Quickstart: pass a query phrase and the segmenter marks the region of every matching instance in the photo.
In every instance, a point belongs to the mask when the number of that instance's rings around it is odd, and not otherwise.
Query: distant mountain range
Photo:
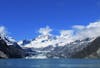
[[[92,54],[93,59],[95,54],[95,58],[99,58],[100,54],[99,50],[100,46],[100,37],[92,38],[87,38],[80,40],[71,41],[69,44],[69,42],[65,43],[65,41],[57,41],[60,40],[56,37],[54,37],[50,35],[46,35],[42,36],[42,35],[33,40],[24,40],[17,42],[13,39],[11,37],[5,36],[1,37],[3,36],[0,36],[0,58],[84,58],[89,57],[90,59]]]
[[[72,30],[63,30],[61,31],[61,35],[55,35],[57,36],[50,34],[50,30],[51,31],[53,30],[51,29],[47,26],[46,28],[41,28],[39,31],[40,35],[35,38],[31,40],[22,40],[17,42],[16,40],[11,37],[9,37],[6,33],[4,29],[4,27],[0,27],[0,58],[100,58],[100,29],[99,31],[100,27],[100,22],[94,22],[96,23],[91,23],[87,26],[79,26],[81,25],[72,26],[76,29]]]

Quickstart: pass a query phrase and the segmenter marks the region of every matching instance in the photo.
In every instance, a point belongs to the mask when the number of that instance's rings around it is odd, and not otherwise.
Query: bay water
[[[98,59],[0,59],[0,68],[100,68],[100,60]]]

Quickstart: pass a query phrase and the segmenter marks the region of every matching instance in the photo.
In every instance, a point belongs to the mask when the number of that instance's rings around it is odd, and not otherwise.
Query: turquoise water
[[[82,59],[0,59],[0,68],[100,68],[100,60],[96,59],[97,60],[87,59],[89,60],[85,59],[86,60]]]

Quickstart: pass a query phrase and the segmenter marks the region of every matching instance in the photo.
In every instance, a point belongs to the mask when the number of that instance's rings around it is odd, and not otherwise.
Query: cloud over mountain
[[[5,27],[4,26],[0,26],[0,36],[3,37],[5,36],[7,32]]]
[[[46,28],[40,28],[38,32],[41,34],[45,35],[49,35],[52,30],[49,26],[44,27]]]
[[[30,45],[29,43],[26,47],[34,47],[38,48],[41,47],[45,47],[51,45],[55,46],[56,45],[63,46],[69,43],[73,42],[77,40],[82,40],[88,38],[95,38],[99,36],[100,36],[100,21],[96,21],[98,22],[89,23],[91,24],[85,26],[81,25],[76,25],[72,26],[72,29],[70,30],[65,29],[67,30],[59,30],[60,35],[54,35],[49,32],[53,31],[54,30],[49,27],[50,26],[43,27],[45,28],[40,28],[38,32],[41,34],[39,36],[35,38],[36,39],[32,41]]]
[[[86,26],[78,25],[73,26],[73,27],[75,30],[76,31],[72,30],[77,34],[73,35],[75,36],[79,39],[83,39],[87,37],[96,37],[100,36],[100,29],[99,31],[100,27],[100,21],[96,22],[94,22],[89,24],[89,25]]]
[[[64,30],[59,30],[60,35],[56,37],[62,37],[70,39],[71,38],[72,39],[73,37],[73,40],[76,39],[74,40],[79,39],[83,39],[89,37],[95,37],[100,36],[100,21],[96,21],[98,22],[89,23],[91,24],[85,26],[81,25],[76,25],[72,26],[72,30],[66,30],[68,29]],[[54,30],[52,29],[48,26],[49,27],[40,28],[39,32],[43,35],[50,34],[51,30],[52,31]]]
[[[49,45],[54,45],[55,46],[56,45],[63,46],[67,44],[75,41],[76,40],[81,40],[87,38],[95,38],[99,36],[100,36],[100,21],[96,21],[98,22],[93,22],[85,26],[83,25],[74,25],[73,24],[72,29],[68,30],[67,29],[63,30],[59,30],[60,35],[53,35],[51,32],[54,30],[52,29],[48,26],[47,26],[43,28],[41,28],[38,30],[39,34],[35,39],[36,40],[32,40],[31,43],[26,45],[26,47],[37,47],[37,48],[41,47],[45,47]],[[1,26],[0,29],[0,35],[2,35],[2,37],[5,36],[7,31],[6,31],[4,26]]]

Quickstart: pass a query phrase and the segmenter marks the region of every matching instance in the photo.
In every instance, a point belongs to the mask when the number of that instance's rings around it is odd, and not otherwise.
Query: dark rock
[[[8,52],[10,56],[8,57],[13,58],[24,58],[25,56],[25,52],[23,50],[19,49],[12,45],[13,46],[9,46],[8,49],[9,49]]]
[[[25,52],[20,48],[13,45],[9,45],[9,47],[3,39],[0,39],[0,50],[2,53],[0,53],[1,56],[3,54],[4,53],[9,59],[10,58],[21,58],[25,57]]]
[[[70,57],[73,58],[83,58],[97,51],[100,47],[100,37],[99,37],[94,40],[94,41],[87,45],[88,46],[84,48],[78,52],[74,53],[75,54]]]
[[[32,41],[27,40],[23,40],[21,45],[23,46],[30,43]]]

